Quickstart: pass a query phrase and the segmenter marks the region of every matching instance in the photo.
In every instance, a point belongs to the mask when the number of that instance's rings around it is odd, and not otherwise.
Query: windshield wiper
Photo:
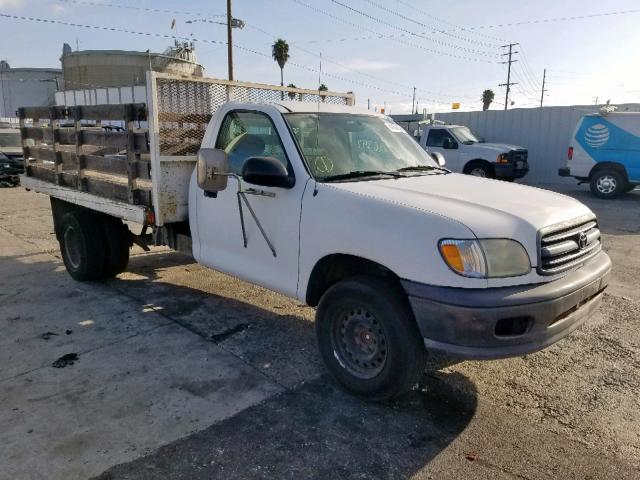
[[[432,170],[439,171],[445,173],[451,173],[448,169],[441,167],[437,166],[425,165],[419,165],[417,166],[410,166],[401,168],[395,171],[398,172],[423,171],[434,171]]]
[[[329,181],[334,181],[354,179],[364,177],[368,177],[385,175],[394,178],[398,178],[402,177],[395,172],[377,171],[372,171],[359,170],[341,174],[333,175],[322,178],[322,181],[326,182]]]

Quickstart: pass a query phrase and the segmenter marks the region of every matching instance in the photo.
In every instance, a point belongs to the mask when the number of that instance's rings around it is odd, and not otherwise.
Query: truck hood
[[[533,263],[537,257],[537,232],[542,228],[593,213],[585,205],[570,197],[547,190],[494,180],[453,173],[444,175],[425,175],[397,179],[336,183],[330,184],[334,187],[407,207],[421,210],[428,214],[447,217],[465,225],[479,238],[511,238],[520,241],[529,253]]]
[[[467,146],[477,149],[483,149],[487,151],[494,152],[496,155],[500,153],[505,153],[512,150],[525,150],[525,148],[520,146],[510,144],[496,143],[476,143]]]

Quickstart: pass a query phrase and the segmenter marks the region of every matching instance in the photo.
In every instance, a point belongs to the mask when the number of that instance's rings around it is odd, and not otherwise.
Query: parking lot
[[[640,462],[640,190],[612,201],[594,199],[585,186],[554,187],[585,202],[598,214],[604,244],[614,264],[612,281],[598,314],[584,328],[542,352],[502,361],[454,363],[435,358],[417,392],[393,404],[372,404],[343,393],[326,374],[315,345],[313,310],[292,300],[197,265],[189,258],[161,248],[147,253],[137,248],[126,273],[102,283],[75,283],[65,272],[54,236],[47,197],[17,187],[0,190],[0,478],[74,479],[98,476],[103,479],[148,478],[420,478],[639,478]]]

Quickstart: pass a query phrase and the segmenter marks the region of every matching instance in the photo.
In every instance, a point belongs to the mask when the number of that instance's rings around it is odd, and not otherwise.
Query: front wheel
[[[625,179],[621,173],[615,170],[609,169],[603,169],[592,174],[590,180],[590,188],[593,194],[599,198],[610,199],[624,193],[626,185]]]
[[[331,287],[322,297],[316,313],[316,330],[321,354],[330,373],[350,392],[375,400],[386,400],[405,394],[418,382],[426,367],[427,355],[424,345],[405,295],[399,287],[388,281],[373,277],[360,276],[341,281]]]
[[[477,161],[475,161],[468,164],[465,168],[463,173],[474,176],[486,178],[494,178],[495,176],[494,172],[491,166],[485,163]]]

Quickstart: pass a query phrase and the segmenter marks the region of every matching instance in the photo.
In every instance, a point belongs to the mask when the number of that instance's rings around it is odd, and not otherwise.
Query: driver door
[[[197,189],[197,223],[199,243],[198,260],[202,264],[291,296],[296,295],[298,275],[299,226],[302,196],[308,176],[301,168],[297,152],[282,117],[274,107],[264,106],[249,110],[232,109],[226,113],[220,126],[216,129],[215,148],[223,149],[227,153],[230,171],[239,177],[229,177],[226,189],[213,194]],[[244,162],[251,157],[272,157],[283,163],[289,174],[296,180],[292,188],[281,188],[252,185],[240,179]],[[246,197],[275,251],[275,255],[264,238],[247,205],[241,202],[247,241],[246,248],[243,241],[238,192],[239,187],[246,192]],[[297,172],[294,163],[299,166]]]
[[[447,129],[443,128],[433,128],[428,131],[428,136],[426,140],[426,146],[428,151],[441,153],[445,157],[446,163],[446,167],[455,172],[461,172],[462,170],[460,150],[460,145]]]

